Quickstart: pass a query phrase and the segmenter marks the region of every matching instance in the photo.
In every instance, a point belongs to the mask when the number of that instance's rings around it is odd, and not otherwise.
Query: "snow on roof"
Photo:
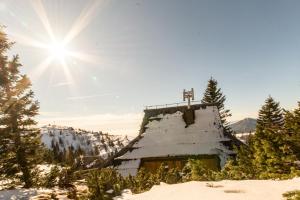
[[[142,158],[164,157],[175,156],[198,155],[218,155],[220,159],[220,165],[223,166],[229,154],[235,153],[222,144],[223,142],[232,140],[224,136],[219,113],[216,106],[207,106],[203,107],[199,106],[193,109],[195,114],[195,121],[187,127],[187,125],[183,118],[184,110],[180,109],[172,113],[159,113],[149,116],[148,115],[149,122],[143,127],[145,131],[141,135],[141,139],[136,142],[132,147],[132,151],[128,151],[123,155],[115,159],[118,160],[122,160],[121,165],[116,166],[120,173],[126,176],[130,174],[135,176],[140,165],[128,167],[128,165],[133,159],[135,164],[139,163]]]
[[[134,159],[150,157],[161,157],[181,155],[217,154],[217,151],[221,151],[231,153],[221,142],[231,140],[223,135],[223,132],[218,111],[215,106],[209,106],[204,109],[195,110],[195,122],[187,127],[182,117],[183,113],[179,111],[172,114],[160,114],[155,117],[161,119],[150,121],[146,126],[146,130],[142,135],[143,137],[137,143],[133,145],[134,151],[128,152],[118,158],[120,159]]]

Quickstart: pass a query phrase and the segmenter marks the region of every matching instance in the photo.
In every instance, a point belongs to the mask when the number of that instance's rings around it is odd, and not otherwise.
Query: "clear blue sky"
[[[24,66],[23,71],[31,77],[35,94],[41,105],[41,114],[38,119],[43,123],[55,123],[119,133],[135,134],[141,121],[143,105],[172,103],[181,101],[182,89],[195,87],[196,99],[201,99],[208,79],[212,76],[218,80],[219,84],[227,98],[226,106],[233,112],[232,121],[246,117],[256,117],[257,112],[269,94],[281,103],[282,107],[289,109],[294,108],[300,96],[300,1],[254,0],[130,0],[77,1],[73,0],[58,1],[54,0],[39,1],[1,0],[0,5],[0,22],[5,25],[10,38],[17,42],[11,52],[13,54],[18,53]],[[73,37],[65,47],[68,51],[81,52],[81,59],[67,55],[63,58],[70,73],[67,77],[60,61],[57,57],[39,74],[40,64],[52,53],[33,44],[33,40],[52,45],[45,23],[46,18],[58,44],[73,29]]]

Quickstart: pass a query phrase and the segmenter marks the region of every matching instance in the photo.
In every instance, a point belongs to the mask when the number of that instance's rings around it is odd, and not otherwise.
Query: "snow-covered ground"
[[[250,135],[254,135],[256,133],[254,132],[249,132],[251,133],[247,132],[245,133],[239,133],[235,134],[236,138],[237,138],[244,143],[247,143],[247,141]]]
[[[3,200],[26,200],[30,198],[28,197],[36,196],[37,194],[37,190],[35,189],[16,189],[12,190],[4,190],[0,191],[0,199]]]
[[[0,200],[19,200],[19,199],[23,200],[33,199],[31,200],[40,199],[51,199],[51,193],[55,193],[57,198],[60,199],[70,199],[66,197],[68,192],[66,189],[60,189],[56,187],[54,188],[49,189],[43,188],[34,188],[26,189],[22,188],[23,186],[19,184],[15,186],[15,189],[8,189],[13,181],[17,181],[16,183],[20,182],[16,178],[15,180],[6,178],[0,177]],[[41,164],[36,166],[36,167],[40,172],[42,176],[45,176],[49,174],[51,170],[51,168],[55,166],[56,165],[48,164]],[[84,180],[78,181],[74,183],[75,187],[76,185],[77,191],[84,192],[86,193],[88,189],[86,185],[87,184],[81,183],[85,181]],[[59,170],[63,167],[58,166]]]
[[[71,199],[67,197],[68,195],[68,190],[64,189],[60,189],[56,187],[54,188],[49,189],[43,188],[34,188],[28,189],[20,188],[8,190],[0,190],[0,200],[35,200],[48,199],[52,199],[50,194],[55,194],[56,198],[60,200],[67,200]],[[75,186],[77,190],[77,195],[87,194],[88,190],[87,186],[81,184],[75,183]]]
[[[170,185],[162,183],[161,185],[155,186],[149,191],[144,193],[133,195],[127,190],[124,191],[122,197],[115,198],[115,200],[184,200],[182,199],[191,200],[259,200],[282,200],[283,198],[282,194],[288,191],[296,190],[296,189],[300,190],[300,178],[293,178],[295,179],[278,181],[274,180],[255,180],[233,181],[226,180],[217,182],[196,182],[194,181],[185,183]]]
[[[288,191],[300,190],[300,177],[288,180],[254,180],[234,181],[226,180],[215,182],[198,182],[194,181],[185,183],[169,185],[164,183],[160,185],[153,186],[151,190],[140,194],[131,194],[130,190],[124,190],[122,196],[114,198],[116,200],[184,200],[182,199],[191,200],[234,200],[262,200],[266,199],[271,200],[282,200],[283,198],[282,194]],[[38,197],[45,197],[50,195],[54,190],[58,195],[58,199],[67,199],[65,190],[56,189],[52,190],[46,189],[24,189],[4,190],[0,191],[0,199],[6,200],[21,199],[38,199]],[[87,186],[76,186],[78,190],[87,192]]]
[[[3,200],[33,200],[48,199],[52,199],[51,196],[52,192],[56,194],[56,198],[62,200],[69,200],[68,196],[67,198],[68,191],[66,190],[56,188],[54,189],[37,189],[33,188],[31,189],[20,189],[6,190],[0,191],[0,199]]]

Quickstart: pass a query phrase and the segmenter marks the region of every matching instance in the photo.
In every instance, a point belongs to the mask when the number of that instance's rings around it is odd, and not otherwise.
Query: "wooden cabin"
[[[203,160],[206,166],[212,169],[216,170],[221,168],[229,157],[235,153],[232,150],[232,143],[235,142],[233,137],[226,135],[225,136],[218,109],[215,105],[207,104],[197,104],[188,106],[178,106],[155,109],[148,109],[144,110],[144,116],[139,136],[127,147],[123,154],[114,159],[114,164],[119,172],[124,176],[132,175],[136,175],[138,169],[142,167],[151,172],[155,172],[159,168],[162,163],[166,163],[170,168],[176,167],[180,169],[185,165],[189,158],[193,158]]]

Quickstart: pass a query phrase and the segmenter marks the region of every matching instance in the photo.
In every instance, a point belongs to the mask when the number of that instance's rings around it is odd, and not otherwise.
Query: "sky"
[[[300,1],[292,0],[287,1],[269,0],[150,0],[44,0],[0,0],[0,24],[7,26],[4,30],[8,35],[9,39],[16,42],[9,55],[19,54],[23,73],[27,74],[32,81],[32,88],[40,104],[40,114],[37,118],[40,124],[53,124],[73,126],[90,130],[101,130],[108,133],[137,135],[143,115],[144,106],[182,102],[182,90],[194,87],[196,100],[201,100],[209,78],[214,76],[227,98],[225,105],[233,113],[229,121],[234,121],[248,117],[257,117],[257,112],[270,94],[285,109],[294,109],[300,99]]]

